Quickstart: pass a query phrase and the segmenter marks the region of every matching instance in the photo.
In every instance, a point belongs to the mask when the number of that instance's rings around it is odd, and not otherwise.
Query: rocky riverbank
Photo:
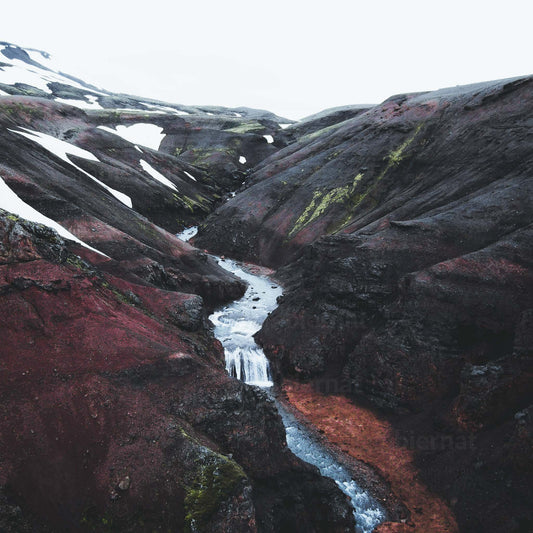
[[[274,406],[265,394],[226,375],[221,346],[207,329],[201,297],[162,289],[107,274],[90,261],[106,261],[94,252],[65,240],[48,228],[0,211],[0,282],[2,331],[0,401],[1,492],[0,517],[1,531],[149,531],[165,529],[176,531],[352,531],[353,519],[347,501],[331,482],[297,459],[286,447],[284,429]]]
[[[334,112],[327,127],[307,133],[256,167],[245,190],[216,210],[201,228],[196,244],[275,267],[286,289],[278,308],[267,319],[258,337],[273,365],[275,378],[308,380],[327,392],[340,393],[381,409],[390,417],[401,442],[452,441],[452,446],[414,446],[413,453],[424,483],[453,507],[461,531],[517,531],[529,528],[533,519],[527,494],[533,469],[529,449],[533,440],[529,410],[532,403],[531,305],[533,293],[532,183],[533,148],[530,125],[533,118],[532,77],[524,77],[418,94],[399,95],[345,120]],[[454,443],[475,442],[465,450]]]
[[[376,529],[379,533],[408,531],[455,532],[459,531],[452,509],[443,499],[428,489],[422,479],[415,461],[413,450],[403,445],[391,423],[371,409],[362,407],[339,395],[325,395],[311,385],[288,381],[283,386],[284,397],[297,411],[303,419],[317,429],[334,447],[357,461],[354,468],[367,483],[373,476],[373,471],[378,474],[378,480],[373,485],[372,489],[385,506],[392,509],[390,514],[395,517],[395,522],[385,522]],[[357,466],[358,462],[368,466],[370,470]],[[399,507],[397,502],[402,502],[406,509]],[[383,482],[390,492],[383,491]]]

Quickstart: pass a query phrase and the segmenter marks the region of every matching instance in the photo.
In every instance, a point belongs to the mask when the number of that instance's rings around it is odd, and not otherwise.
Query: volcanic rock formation
[[[3,341],[0,353],[0,526],[3,531],[151,531],[159,529],[213,531],[353,531],[353,519],[342,493],[288,451],[280,418],[264,393],[225,376],[222,349],[209,330],[205,310],[240,296],[246,287],[201,251],[175,238],[174,232],[201,223],[195,246],[276,268],[286,291],[256,338],[264,345],[279,383],[285,376],[312,382],[316,391],[343,394],[380,412],[395,429],[398,443],[414,452],[422,481],[450,505],[462,531],[514,532],[531,530],[532,427],[533,235],[533,76],[393,97],[377,106],[352,106],[328,110],[295,124],[264,110],[179,105],[105,91],[51,68],[45,53],[0,42],[0,209],[0,234],[0,292]]]
[[[532,525],[531,503],[526,496],[533,471],[530,448],[533,441],[528,407],[532,402],[531,310],[533,290],[533,136],[533,77],[527,77],[422,93],[396,96],[356,116],[307,134],[256,166],[245,190],[218,209],[202,227],[196,243],[222,253],[276,267],[286,290],[277,310],[267,320],[258,336],[272,361],[278,375],[310,379],[326,391],[343,393],[392,412],[401,442],[448,442],[452,445],[421,447],[416,451],[428,484],[451,502],[465,531],[520,531]]]
[[[264,392],[226,376],[221,345],[212,337],[205,309],[243,295],[244,283],[222,269],[209,256],[176,238],[173,232],[202,219],[243,176],[227,169],[225,184],[185,160],[158,150],[153,138],[183,124],[178,106],[156,115],[136,110],[81,109],[70,104],[93,103],[149,107],[149,101],[103,92],[47,69],[18,47],[3,43],[0,81],[14,69],[39,87],[8,83],[1,85],[0,108],[0,277],[0,319],[2,334],[0,357],[0,530],[8,532],[39,531],[353,531],[354,523],[350,505],[332,481],[321,477],[316,469],[300,461],[287,448],[284,429],[273,403]],[[208,111],[225,115],[224,123],[243,124],[248,120],[220,108]],[[249,111],[253,121],[264,119],[264,113]],[[140,141],[129,139],[133,131],[145,135]],[[261,137],[261,149],[276,150]]]

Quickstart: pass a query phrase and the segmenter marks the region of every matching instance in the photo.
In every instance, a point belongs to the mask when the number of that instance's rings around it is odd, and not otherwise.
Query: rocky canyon
[[[525,532],[533,530],[531,487],[533,479],[533,76],[393,96],[378,105],[337,107],[297,121],[248,107],[190,106],[110,92],[53,69],[45,53],[0,41],[0,530],[7,532],[113,531],[134,532],[363,532],[349,500],[335,482],[291,450],[278,401],[384,510],[376,531]],[[233,259],[284,290],[258,332],[250,331],[268,359],[272,389],[246,384],[227,372],[223,346],[208,315],[243,297],[250,284],[221,265],[217,256]],[[187,243],[176,234],[194,226],[199,232]]]

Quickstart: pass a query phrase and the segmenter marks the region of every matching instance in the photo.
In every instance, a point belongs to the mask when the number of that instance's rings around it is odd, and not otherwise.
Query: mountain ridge
[[[282,128],[269,122],[254,134],[245,132],[251,120],[217,111],[223,118],[210,120],[211,127],[193,126],[190,121],[213,117],[199,110],[185,125],[177,108],[117,111],[113,105],[136,102],[129,97],[102,95],[27,63],[27,81],[41,86],[4,83],[12,66],[7,57],[0,66],[0,175],[3,194],[0,199],[0,312],[4,342],[0,348],[0,529],[7,532],[94,531],[280,531],[353,531],[353,516],[348,501],[332,481],[320,476],[317,470],[296,458],[287,448],[282,420],[264,393],[230,378],[225,372],[222,349],[207,321],[208,309],[242,296],[246,284],[218,266],[210,256],[175,237],[176,231],[199,221],[241,183],[246,165],[220,141],[216,161],[193,166],[184,159],[158,150],[165,128],[176,122],[182,130],[204,130],[205,142],[196,140],[209,160],[209,140],[226,125],[245,129],[230,136],[238,150],[252,139],[249,158],[262,149],[275,150],[261,134]],[[85,110],[71,105],[73,97],[94,107],[99,101],[112,108]],[[209,173],[221,160],[226,166],[218,183]],[[295,517],[285,502],[308,502]]]
[[[18,214],[0,210],[1,315],[6,341],[1,349],[0,436],[0,527],[7,531],[100,530],[143,531],[158,529],[217,531],[351,531],[355,527],[347,503],[334,486],[288,452],[278,414],[262,392],[230,379],[224,372],[222,352],[206,321],[207,310],[241,296],[245,284],[221,269],[205,250],[275,267],[286,291],[256,336],[269,356],[278,385],[288,378],[309,383],[315,394],[343,395],[388,419],[400,445],[412,450],[421,481],[451,508],[461,531],[526,532],[533,522],[528,492],[533,470],[531,460],[533,240],[532,236],[533,76],[528,76],[419,93],[396,95],[375,106],[348,106],[326,110],[295,123],[261,110],[173,104],[103,91],[43,67],[20,47],[0,45],[0,177],[22,211],[39,219],[25,222]],[[379,531],[417,530],[417,507],[404,508],[388,493],[389,520]],[[191,225],[201,225],[191,247],[173,234]],[[36,222],[51,220],[82,242],[70,241]],[[340,433],[345,422],[352,429],[358,420],[335,420]],[[452,442],[451,446],[422,446],[420,442]],[[223,483],[217,486],[214,472],[221,472]],[[24,71],[23,83],[13,73]]]

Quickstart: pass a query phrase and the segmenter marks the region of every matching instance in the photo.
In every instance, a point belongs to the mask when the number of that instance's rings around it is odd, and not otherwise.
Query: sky
[[[394,94],[420,91],[533,73],[532,0],[449,0],[445,1],[421,0],[324,0],[319,3],[312,0],[270,0],[258,2],[251,0],[88,0],[84,3],[61,0],[5,2],[0,13],[0,40],[48,51],[64,71],[111,91],[121,92],[189,105],[246,106],[271,110],[290,119],[298,119],[327,108],[344,105],[378,103]]]

